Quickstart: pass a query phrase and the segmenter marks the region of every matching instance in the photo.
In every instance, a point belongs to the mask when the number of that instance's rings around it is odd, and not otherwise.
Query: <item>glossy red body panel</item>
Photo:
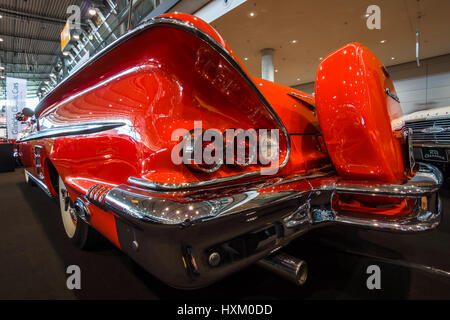
[[[91,122],[114,121],[125,122],[124,126],[97,133],[37,140],[21,143],[20,150],[24,167],[36,177],[34,146],[43,146],[41,159],[44,181],[53,195],[58,195],[51,182],[50,165],[54,166],[66,185],[72,200],[84,196],[93,184],[111,187],[126,183],[130,176],[163,183],[195,182],[224,177],[259,170],[259,164],[240,168],[223,165],[218,171],[210,174],[192,172],[184,164],[176,165],[171,161],[171,151],[178,141],[172,139],[173,130],[181,128],[192,130],[195,121],[201,121],[204,129],[213,128],[223,131],[229,128],[257,128],[282,129],[265,107],[258,94],[261,93],[273,108],[291,136],[280,135],[280,162],[287,158],[289,140],[292,146],[288,163],[274,175],[287,177],[316,171],[331,164],[328,154],[317,140],[321,132],[318,119],[305,103],[314,104],[314,97],[290,88],[252,77],[256,90],[253,89],[228,61],[207,43],[193,34],[168,25],[159,25],[138,33],[91,63],[72,78],[62,83],[39,104],[36,113],[39,130]],[[373,104],[365,105],[359,112],[349,113],[342,106],[355,103],[355,99],[341,97],[339,105],[333,104],[332,93],[345,87],[329,87],[344,76],[357,81],[353,73],[341,72],[341,63],[335,68],[327,65],[327,59],[323,62],[324,70],[319,72],[321,78],[324,74],[330,81],[318,80],[318,102],[319,119],[334,165],[344,178],[366,178],[390,181],[400,180],[403,167],[398,164],[402,156],[390,130],[389,114],[375,115],[362,127],[355,124]],[[348,156],[344,154],[354,134],[362,134],[369,138],[375,135],[374,143],[386,138],[388,147],[380,147],[381,155],[369,153],[381,163],[376,163],[368,154]],[[120,248],[114,215],[90,203],[91,219],[89,223]],[[186,21],[205,31],[229,52],[248,75],[246,70],[230,48],[215,30],[200,19],[182,14],[169,14],[168,16]],[[303,181],[296,184],[298,191],[312,188],[312,183]],[[337,117],[342,123],[342,131],[336,124],[336,110],[340,110],[345,117]],[[304,103],[290,96],[292,92],[306,96]],[[388,155],[395,161],[392,171],[384,161]],[[323,184],[336,181],[340,178],[336,175],[323,180]],[[375,94],[370,101],[380,98]],[[282,191],[283,187],[278,185],[277,190]],[[367,93],[368,88],[359,88]],[[373,77],[382,75],[374,73]]]
[[[383,70],[383,66],[377,57],[364,46],[355,43],[347,45],[331,54],[321,62],[316,79],[316,98],[317,112],[328,151],[339,175],[347,179],[363,179],[387,182],[403,182],[406,178],[407,170],[404,163],[405,156],[403,150],[405,141],[402,134],[402,122],[398,120],[402,115],[399,103],[384,93],[387,87],[395,94],[393,83]]]

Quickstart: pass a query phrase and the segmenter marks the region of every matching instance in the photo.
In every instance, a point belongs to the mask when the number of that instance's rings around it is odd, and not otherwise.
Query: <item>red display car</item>
[[[251,76],[227,44],[211,26],[197,18],[186,14],[173,13],[151,19],[124,35],[99,53],[45,96],[36,109],[32,132],[20,140],[20,153],[27,181],[39,185],[50,197],[59,197],[63,224],[68,237],[81,247],[90,245],[96,230],[162,281],[179,288],[195,288],[205,286],[258,261],[292,274],[301,283],[305,276],[298,268],[292,271],[292,260],[276,251],[312,228],[338,223],[389,231],[410,232],[430,230],[439,225],[441,213],[438,191],[442,180],[440,172],[431,165],[414,164],[407,130],[402,122],[400,105],[388,73],[379,60],[363,45],[352,43],[332,53],[322,61],[317,72],[315,96]]]

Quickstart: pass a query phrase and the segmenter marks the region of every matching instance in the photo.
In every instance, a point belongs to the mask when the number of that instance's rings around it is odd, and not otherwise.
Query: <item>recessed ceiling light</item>
[[[386,40],[381,40],[380,43],[382,44],[386,43]]]
[[[297,40],[291,40],[290,43],[293,44],[297,43]]]
[[[96,15],[96,11],[95,8],[90,8],[88,11],[88,13],[92,16]]]
[[[278,69],[275,69],[275,72],[278,72]]]
[[[248,57],[244,57],[244,60],[247,61],[248,59]]]
[[[298,81],[300,81],[300,78],[295,79]]]
[[[395,60],[395,57],[391,57],[391,60]]]
[[[323,57],[319,57],[319,60],[323,60]]]
[[[249,15],[251,17],[253,17],[257,14],[254,12],[250,12]]]

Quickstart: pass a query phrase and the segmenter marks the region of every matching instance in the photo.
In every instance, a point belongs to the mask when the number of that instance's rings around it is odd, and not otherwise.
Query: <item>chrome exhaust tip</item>
[[[294,283],[299,286],[304,285],[307,279],[308,269],[306,261],[297,258],[284,253],[279,253],[272,255],[258,261],[257,264],[261,266],[267,270],[271,271],[277,274]]]

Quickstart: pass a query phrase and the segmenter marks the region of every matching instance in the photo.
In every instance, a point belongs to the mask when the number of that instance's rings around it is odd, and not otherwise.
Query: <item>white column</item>
[[[274,49],[271,48],[261,49],[262,61],[262,73],[261,78],[265,80],[274,81],[274,66],[273,61]]]

